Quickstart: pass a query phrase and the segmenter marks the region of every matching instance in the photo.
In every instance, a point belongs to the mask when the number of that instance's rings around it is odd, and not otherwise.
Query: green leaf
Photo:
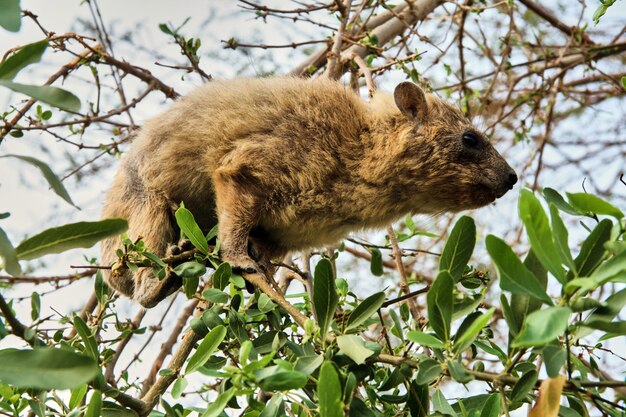
[[[227,333],[227,329],[224,326],[220,325],[212,329],[205,337],[199,345],[194,353],[190,358],[185,369],[185,374],[187,375],[195,371],[207,361],[211,355],[223,340]]]
[[[554,304],[543,287],[533,273],[529,271],[509,246],[501,239],[492,235],[488,235],[485,242],[487,250],[490,256],[496,265],[496,267],[500,281],[500,286],[503,290],[518,294],[527,294],[545,302],[550,305]]]
[[[453,417],[457,417],[457,414],[451,406],[445,397],[438,388],[433,395],[432,400],[433,410],[442,413],[440,414],[448,415]]]
[[[4,262],[2,266],[10,275],[15,276],[21,274],[21,268],[18,260],[16,251],[5,232],[1,227],[0,230],[0,256]]]
[[[276,308],[276,304],[264,293],[260,293],[257,304],[259,309],[262,313],[266,314]]]
[[[210,288],[202,292],[203,298],[212,303],[224,304],[228,302],[229,298],[228,294],[224,293],[223,291],[216,288]]]
[[[453,294],[454,280],[448,271],[444,270],[439,273],[436,279],[433,283],[427,294],[427,301],[429,324],[439,339],[447,341],[449,338],[453,307]]]
[[[558,212],[558,210],[554,204],[550,204],[550,211],[552,228],[554,235],[554,241],[562,262],[567,265],[572,272],[577,273],[576,266],[572,257],[569,246],[569,233]]]
[[[502,294],[502,306],[505,317],[510,328],[510,332],[512,336],[517,335],[521,329],[525,319],[528,314],[541,308],[542,302],[536,298],[526,294],[516,294],[512,294],[509,311],[507,311],[506,298]],[[531,248],[524,261],[524,265],[539,281],[541,288],[546,288],[548,279],[546,270],[536,257]]]
[[[605,242],[609,240],[612,226],[612,222],[607,219],[603,219],[593,230],[583,243],[579,255],[575,258],[575,263],[579,276],[583,277],[588,276],[598,267],[605,255],[606,251],[604,246]]]
[[[181,264],[177,266],[173,269],[173,272],[180,277],[185,278],[190,278],[202,276],[206,273],[206,266],[203,264],[196,261],[189,261]]]
[[[36,292],[32,292],[31,297],[31,318],[34,322],[35,321],[39,318],[41,303],[40,297],[38,293]]]
[[[458,282],[473,252],[476,240],[476,229],[474,221],[471,217],[466,216],[462,216],[456,223],[450,234],[440,258],[440,270],[448,270],[455,282]]]
[[[560,259],[552,236],[553,234],[548,221],[546,214],[539,201],[530,190],[525,189],[520,191],[519,208],[519,214],[525,226],[528,237],[532,248],[535,254],[542,264],[563,284],[567,282],[567,278],[564,270],[559,260]]]
[[[213,275],[213,284],[215,288],[220,290],[224,290],[228,284],[232,274],[232,266],[228,263],[224,262],[219,265],[215,271]]]
[[[23,388],[56,389],[69,389],[78,387],[92,380],[99,372],[96,362],[92,358],[65,350],[46,347],[42,347],[31,350],[5,349],[0,351],[0,381]]]
[[[204,235],[196,222],[192,213],[182,205],[180,206],[175,213],[175,217],[178,225],[184,234],[200,252],[206,255],[208,254],[208,245]]]
[[[543,188],[543,194],[544,198],[549,204],[553,204],[560,210],[569,214],[577,216],[583,214],[577,210],[568,203],[565,200],[556,190],[549,188]]]
[[[120,219],[108,219],[96,222],[78,222],[48,229],[21,242],[16,249],[18,259],[23,260],[27,260],[34,259],[49,254],[59,253],[76,248],[89,248],[99,241],[107,237],[120,234],[127,230],[128,224],[126,220]]]
[[[48,45],[48,39],[29,44],[24,46],[1,63],[0,64],[0,78],[3,79],[12,80],[19,71],[28,65],[39,62]],[[0,0],[0,4],[3,2]]]
[[[544,360],[545,369],[549,377],[552,378],[556,377],[559,373],[565,362],[567,357],[566,351],[559,345],[548,345],[543,348],[542,352],[542,356]]]
[[[442,367],[436,360],[432,359],[427,359],[420,362],[418,367],[418,371],[415,380],[417,384],[422,385],[427,385],[431,382],[436,378],[441,375],[442,371]]]
[[[596,309],[581,323],[584,327],[586,322],[593,322],[602,321],[611,322],[621,311],[626,304],[626,287],[608,297],[604,302],[604,306]],[[581,327],[576,330],[575,337],[577,339],[581,338],[592,332],[587,328]]]
[[[425,417],[428,415],[429,407],[429,394],[427,385],[418,385],[415,381],[411,381],[408,391],[408,397],[406,405],[410,412],[411,417]]]
[[[623,278],[626,273],[626,248],[603,263],[595,270],[591,276],[599,287],[607,282],[615,280],[615,278]]]
[[[321,340],[325,340],[326,334],[329,326],[334,317],[335,312],[338,302],[338,298],[332,264],[329,260],[324,258],[319,261],[315,268],[313,287],[313,303],[320,331]]]
[[[77,207],[73,202],[67,191],[59,178],[54,173],[47,164],[33,157],[10,154],[0,156],[0,158],[10,157],[19,159],[28,163],[38,168],[39,169],[50,186],[55,193],[71,205]]]
[[[495,307],[491,307],[486,313],[482,314],[471,323],[464,332],[457,337],[453,345],[453,351],[456,353],[461,352],[468,348],[476,338],[484,327],[486,326],[493,315],[495,311]]]
[[[307,384],[308,376],[306,373],[298,371],[279,371],[277,372],[273,372],[264,378],[259,383],[259,387],[265,391],[269,392],[278,391],[284,391],[302,388]]]
[[[80,316],[75,315],[73,319],[73,323],[75,328],[77,332],[81,338],[85,346],[85,353],[94,359],[98,361],[99,355],[98,350],[98,346],[94,336],[92,332]]]
[[[501,407],[500,394],[496,393],[490,395],[485,402],[480,414],[480,417],[499,417],[501,412]]]
[[[528,315],[521,331],[513,341],[511,345],[514,347],[530,347],[543,345],[552,341],[563,334],[567,327],[571,309],[567,307],[549,307],[547,309],[536,311]]]
[[[60,88],[45,85],[45,86],[28,85],[14,82],[9,80],[0,79],[0,85],[19,93],[27,95],[36,100],[46,103],[50,105],[69,112],[79,112],[81,107],[80,99],[70,92]]]
[[[336,339],[339,350],[351,359],[358,365],[363,364],[368,357],[372,356],[375,352],[369,349],[364,346],[364,340],[360,336],[354,335],[341,335]]]
[[[346,327],[346,331],[356,328],[368,319],[381,307],[385,300],[385,292],[378,292],[368,297],[364,300],[353,310],[348,319]]]
[[[310,355],[306,356],[302,356],[298,357],[294,366],[295,370],[302,372],[308,375],[312,374],[316,370],[321,366],[324,360],[323,355]]]
[[[85,417],[101,417],[102,401],[102,392],[99,390],[93,390],[87,409],[85,413]]]
[[[530,391],[534,388],[538,378],[538,373],[535,369],[525,372],[520,379],[516,382],[512,389],[511,394],[511,402],[520,402],[526,399],[526,397]]]
[[[619,209],[606,201],[595,195],[584,193],[566,193],[570,204],[581,212],[589,212],[601,215],[608,215],[614,217],[618,220],[624,217],[623,212]]]
[[[377,248],[370,248],[371,257],[370,268],[372,274],[376,276],[382,276],[384,272],[383,267],[383,262],[382,255],[381,251]]]
[[[21,15],[20,0],[0,0],[0,25],[7,30],[13,32],[18,32],[21,26]]]
[[[407,339],[420,345],[421,346],[426,346],[441,349],[445,346],[441,340],[436,337],[429,334],[418,331],[409,331],[406,336]]]
[[[84,384],[80,386],[72,389],[70,398],[69,403],[69,409],[73,409],[79,406],[86,394],[88,389],[88,384]]]
[[[272,398],[263,406],[263,410],[257,417],[281,417],[285,414],[281,414],[280,411],[283,410],[283,395],[280,393],[272,393]]]
[[[224,409],[229,402],[233,397],[235,393],[236,387],[232,387],[223,393],[219,394],[215,400],[208,405],[206,409],[201,415],[201,417],[217,417],[221,415]]]
[[[172,387],[172,388],[171,392],[172,398],[177,399],[181,397],[188,384],[186,379],[184,377],[182,378],[177,378]]]
[[[342,398],[342,388],[338,374],[336,369],[332,362],[327,361],[322,364],[320,371],[318,386],[318,391],[319,411],[320,417],[344,417],[344,413],[341,400]]]

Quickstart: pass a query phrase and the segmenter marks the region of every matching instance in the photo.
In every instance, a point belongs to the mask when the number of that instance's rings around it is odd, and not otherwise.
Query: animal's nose
[[[518,178],[517,176],[514,172],[509,174],[507,185],[508,185],[508,189],[512,189],[515,183],[516,184],[518,180]]]

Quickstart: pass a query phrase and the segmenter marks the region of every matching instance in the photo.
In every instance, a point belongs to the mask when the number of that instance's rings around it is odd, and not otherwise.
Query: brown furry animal
[[[490,203],[510,190],[517,179],[512,169],[478,130],[455,108],[409,82],[398,84],[393,95],[378,93],[369,104],[342,84],[324,79],[268,78],[210,82],[176,103],[160,116],[147,123],[122,162],[103,211],[104,218],[119,217],[128,219],[130,239],[141,236],[152,252],[162,256],[179,235],[173,212],[181,201],[193,212],[199,225],[207,231],[218,222],[222,259],[243,272],[270,271],[269,260],[296,251],[335,243],[353,231],[384,226],[410,213],[436,213],[476,208]],[[114,273],[107,279],[111,286],[147,307],[152,307],[180,286],[180,279],[172,275],[159,282],[150,268],[141,268],[136,272]],[[111,238],[102,244],[102,262],[109,265],[114,264],[119,240]]]

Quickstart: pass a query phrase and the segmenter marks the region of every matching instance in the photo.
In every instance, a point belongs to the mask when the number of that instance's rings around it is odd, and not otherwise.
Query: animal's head
[[[517,182],[517,176],[514,171],[480,131],[465,117],[459,109],[429,94],[425,94],[420,87],[410,82],[403,82],[397,86],[394,92],[395,103],[410,127],[407,152],[420,161],[420,175],[424,175],[425,185],[424,189],[431,200],[431,211],[457,211],[480,207],[490,203],[502,196]]]

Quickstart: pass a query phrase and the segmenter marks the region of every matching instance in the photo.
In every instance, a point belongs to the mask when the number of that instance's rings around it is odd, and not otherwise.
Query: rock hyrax
[[[146,123],[122,162],[105,204],[102,216],[128,218],[130,239],[142,236],[151,252],[162,256],[179,235],[173,212],[181,202],[192,212],[201,228],[208,230],[218,222],[222,259],[245,273],[269,271],[269,260],[297,251],[336,243],[353,231],[382,227],[408,214],[456,211],[484,206],[509,191],[517,180],[516,174],[489,142],[458,109],[408,82],[400,83],[392,94],[377,93],[369,104],[344,85],[327,79],[263,78],[210,82],[173,104],[166,112]],[[159,282],[149,267],[133,272],[107,274],[108,284],[147,307],[153,306],[180,286],[180,279],[172,274]],[[102,243],[102,262],[109,265],[115,262],[119,239],[111,238]]]

